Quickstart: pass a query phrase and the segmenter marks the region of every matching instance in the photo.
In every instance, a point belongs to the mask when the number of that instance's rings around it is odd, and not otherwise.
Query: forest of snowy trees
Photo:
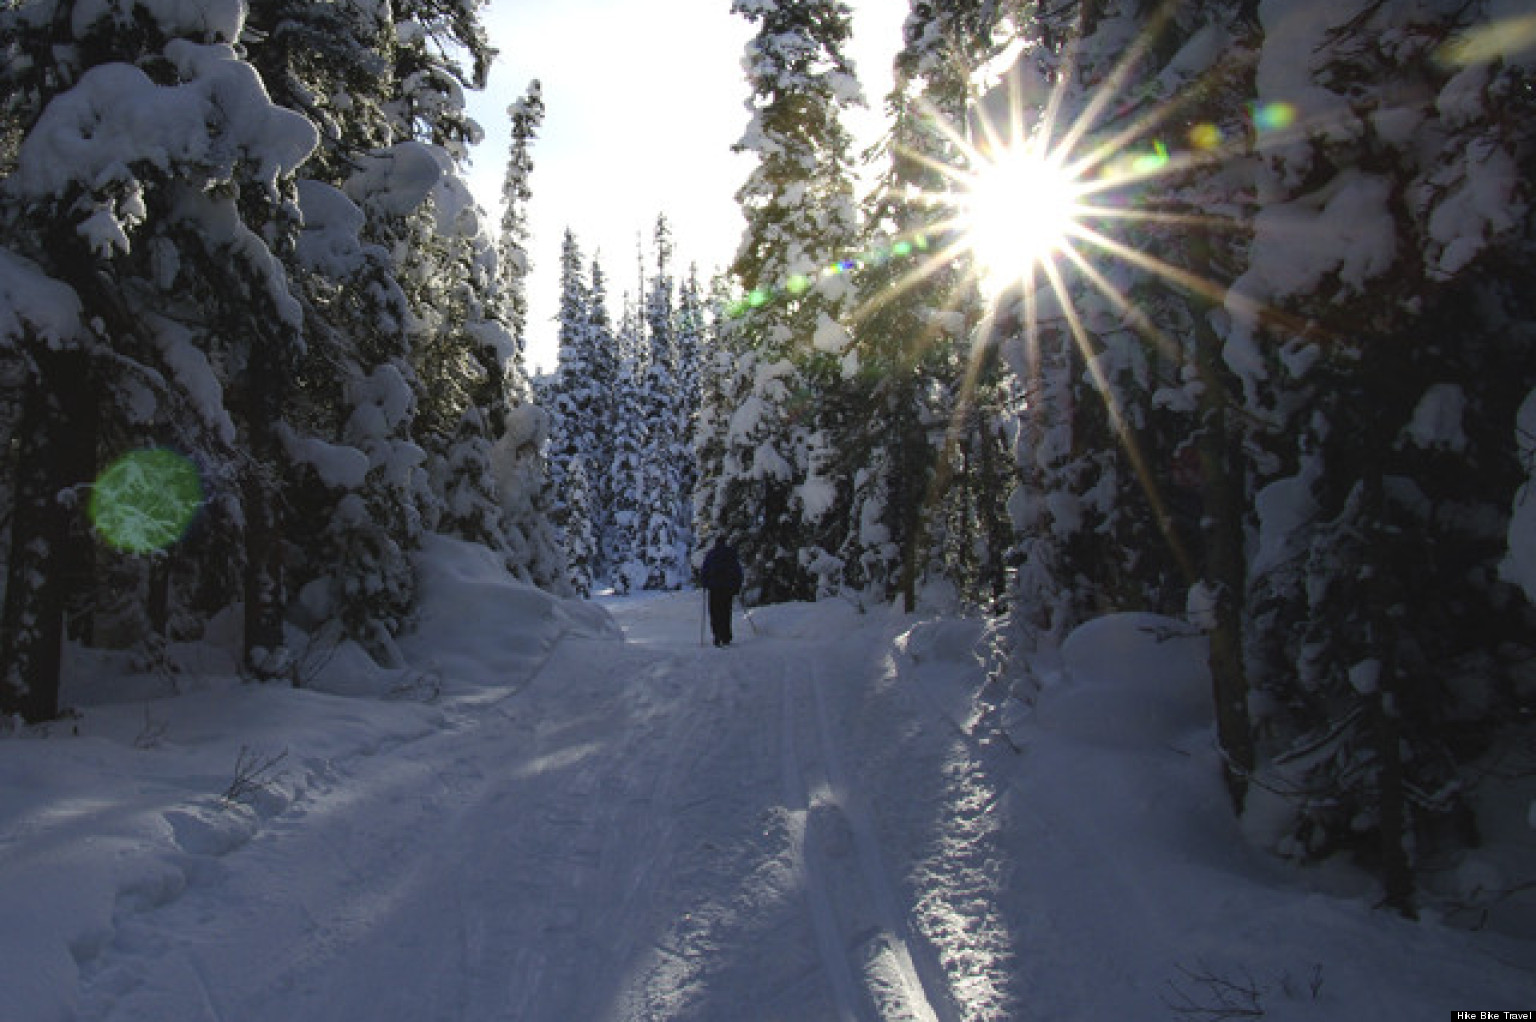
[[[862,98],[844,52],[850,19],[840,3],[737,0],[735,8],[760,26],[745,62],[755,115],[740,144],[761,162],[739,195],[749,226],[732,271],[741,296],[726,312],[699,423],[701,524],[726,527],[747,554],[750,593],[772,601],[847,592],[912,601],[917,581],[947,580],[969,605],[998,613],[998,687],[1028,703],[1035,683],[1022,666],[1090,617],[1143,609],[1181,616],[1209,633],[1216,725],[1234,806],[1280,854],[1313,861],[1347,849],[1382,876],[1389,904],[1411,913],[1415,875],[1479,839],[1477,776],[1505,770],[1529,746],[1536,685],[1531,437],[1536,368],[1529,273],[1535,99],[1530,19],[1510,3],[913,3],[898,57],[882,181],[856,213],[843,115]],[[1098,182],[1078,233],[1036,280],[988,301],[952,234],[952,168],[1012,129],[1030,132]]]
[[[242,615],[246,669],[257,679],[293,676],[284,621],[354,637],[382,664],[395,661],[394,639],[411,621],[415,584],[410,554],[426,530],[454,534],[501,551],[510,570],[536,583],[558,582],[562,564],[543,507],[541,446],[545,427],[521,368],[519,203],[526,201],[526,142],[537,128],[537,85],[512,111],[521,126],[508,175],[507,232],[494,238],[459,174],[480,129],[466,116],[462,90],[482,84],[492,56],[471,4],[179,3],[84,4],[61,1],[0,6],[3,129],[0,133],[0,351],[7,573],[0,652],[3,711],[37,721],[57,714],[60,640],[138,648],[153,661],[169,639],[197,638],[218,615]],[[170,534],[151,540],[156,521],[174,523]]]
[[[151,662],[222,616],[238,615],[252,678],[294,678],[284,625],[354,637],[382,664],[413,617],[413,549],[432,531],[495,548],[518,577],[566,593],[686,585],[693,548],[722,530],[742,552],[749,600],[917,601],[940,588],[995,623],[990,703],[1032,698],[1031,658],[1093,616],[1136,609],[1182,617],[1209,634],[1216,728],[1234,808],[1277,853],[1308,862],[1347,850],[1382,876],[1390,905],[1413,912],[1416,877],[1479,838],[1478,779],[1531,747],[1536,688],[1536,296],[1528,284],[1536,243],[1536,28],[1519,0],[912,1],[888,97],[865,97],[849,58],[850,12],[841,0],[732,0],[756,31],[743,60],[749,112],[738,148],[758,161],[737,195],[748,227],[725,280],[680,276],[665,218],[612,316],[613,276],[568,233],[561,249],[560,366],[536,398],[523,366],[528,255],[531,149],[545,114],[537,84],[512,106],[513,142],[499,232],[470,199],[460,172],[480,130],[464,114],[463,89],[482,86],[491,54],[473,3],[0,0],[0,499],[6,560],[0,710],[35,722],[57,715],[61,643],[131,647]],[[1012,289],[988,285],[955,224],[956,171],[989,159],[989,127],[1027,132],[1095,184],[1075,235]],[[868,160],[877,184],[860,195],[847,114],[880,101],[890,130]]]
[[[641,256],[637,292],[625,297],[617,327],[609,319],[606,275],[597,256],[588,265],[573,234],[567,231],[561,253],[558,370],[539,387],[540,403],[550,414],[551,513],[563,543],[570,587],[584,597],[606,579],[618,593],[676,589],[692,579],[693,494],[697,472],[691,437],[698,411],[700,362],[707,322],[696,269],[680,285],[673,275],[671,231],[663,214],[655,225],[653,267]]]

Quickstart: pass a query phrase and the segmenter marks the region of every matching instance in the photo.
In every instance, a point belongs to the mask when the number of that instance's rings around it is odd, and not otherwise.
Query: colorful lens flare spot
[[[187,458],[173,451],[158,448],[129,452],[111,464],[95,481],[88,504],[88,513],[100,538],[115,548],[131,554],[145,554],[167,548],[181,538],[205,500],[198,470]]]
[[[1536,11],[1469,28],[1465,34],[1447,43],[1435,55],[1442,66],[1465,67],[1505,59],[1536,50]]]
[[[1256,104],[1251,109],[1251,115],[1254,126],[1260,133],[1285,130],[1295,123],[1297,116],[1296,108],[1290,104],[1282,102],[1273,102],[1262,104]]]
[[[894,259],[911,257],[915,252],[927,252],[930,246],[929,238],[920,233],[894,243],[889,250],[876,248],[855,257],[841,259],[822,268],[817,275],[795,274],[779,285],[759,287],[749,292],[743,297],[727,304],[724,308],[725,315],[732,319],[742,318],[755,309],[760,309],[779,298],[798,298],[806,294],[813,286],[815,277],[832,278],[861,271],[873,266],[882,266]]]
[[[1167,147],[1160,141],[1153,141],[1153,152],[1136,154],[1131,163],[1131,169],[1134,174],[1145,175],[1157,173],[1166,167],[1170,162]]]
[[[1220,128],[1213,124],[1203,123],[1190,128],[1189,139],[1192,146],[1201,151],[1210,152],[1219,148],[1224,140]]]

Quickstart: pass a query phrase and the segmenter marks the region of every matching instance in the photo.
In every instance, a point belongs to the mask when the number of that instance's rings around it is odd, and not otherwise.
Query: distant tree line
[[[651,266],[642,257],[635,291],[625,295],[617,327],[608,316],[607,277],[596,255],[588,264],[574,235],[567,230],[562,247],[558,363],[555,373],[540,384],[540,400],[551,416],[549,452],[553,523],[562,542],[570,587],[584,596],[604,582],[620,593],[677,589],[692,578],[690,559],[694,544],[691,499],[698,475],[692,440],[699,404],[701,357],[710,323],[696,270],[679,284],[674,275],[671,230],[664,216],[657,217]]]

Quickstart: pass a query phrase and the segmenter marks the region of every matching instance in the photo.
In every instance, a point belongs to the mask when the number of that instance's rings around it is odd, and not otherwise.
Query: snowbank
[[[1061,649],[1066,681],[1043,691],[1036,706],[1037,722],[1053,732],[1087,742],[1132,748],[1172,747],[1186,740],[1201,741],[1212,720],[1206,639],[1186,623],[1153,614],[1115,614],[1088,622],[1070,634]]]
[[[1341,862],[1310,871],[1291,868],[1252,844],[1229,807],[1214,741],[1205,638],[1184,622],[1145,614],[1117,614],[1087,622],[1043,658],[1033,672],[1042,685],[1032,708],[992,715],[979,704],[987,629],[979,622],[935,620],[912,624],[892,641],[891,687],[918,693],[950,723],[967,752],[944,767],[952,779],[991,805],[988,827],[967,830],[944,867],[959,876],[968,867],[981,878],[997,924],[1011,929],[1009,951],[1006,981],[1028,1007],[1027,1017],[1087,1019],[1261,1017],[1274,1021],[1451,1016],[1457,1010],[1514,1010],[1536,996],[1527,933],[1506,916],[1497,932],[1472,933],[1441,922],[1432,909],[1415,924],[1375,907],[1380,891],[1365,874]],[[1521,802],[1514,802],[1487,836],[1512,858],[1485,848],[1461,869],[1463,885],[1514,883],[1512,864],[1530,844]],[[921,929],[958,941],[979,929],[958,889],[927,895]],[[917,756],[917,740],[902,735],[898,761]]]
[[[511,581],[499,557],[488,549],[439,536],[427,538],[421,563],[421,583],[425,605],[417,629],[400,643],[411,662],[440,673],[457,684],[497,690],[523,682],[542,665],[556,641],[568,634],[619,639],[622,635],[607,613],[594,604],[559,599],[528,585]]]
[[[201,644],[172,647],[179,675],[145,674],[121,655],[72,650],[63,697],[79,718],[0,738],[0,956],[5,965],[0,1017],[26,1022],[64,1022],[75,1018],[80,980],[103,949],[123,940],[134,915],[178,899],[190,882],[281,818],[290,818],[367,758],[454,727],[471,708],[503,698],[527,682],[562,635],[618,636],[617,628],[601,608],[559,600],[513,580],[492,553],[455,540],[433,536],[422,553],[423,605],[421,631],[402,643],[411,666],[389,672],[376,667],[354,643],[311,649],[301,668],[310,689],[249,685],[235,677],[238,631],[221,620]],[[346,698],[334,691],[374,693],[385,698]]]

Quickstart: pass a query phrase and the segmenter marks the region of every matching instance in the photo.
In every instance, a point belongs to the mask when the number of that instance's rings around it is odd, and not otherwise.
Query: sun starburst
[[[1089,212],[1081,202],[1085,189],[1061,160],[1033,145],[1006,148],[995,158],[981,157],[979,166],[968,173],[954,203],[963,244],[977,276],[989,294],[994,294],[1032,278],[1045,261],[1053,259],[1070,243],[1080,219]]]
[[[995,345],[1007,338],[1028,366],[1040,366],[1043,345],[1061,343],[1075,347],[1128,461],[1161,522],[1168,522],[1156,474],[1148,465],[1115,386],[1105,377],[1095,316],[1086,313],[1089,303],[1107,311],[1150,344],[1166,348],[1175,359],[1183,357],[1125,285],[1127,269],[1140,280],[1162,282],[1207,304],[1244,304],[1197,259],[1182,256],[1202,250],[1195,238],[1244,228],[1241,212],[1213,212],[1189,190],[1202,171],[1259,142],[1280,139],[1297,120],[1297,111],[1285,103],[1248,104],[1248,125],[1218,124],[1193,116],[1186,105],[1199,88],[1159,101],[1148,88],[1135,89],[1130,81],[1174,6],[1170,4],[1108,68],[1081,68],[1069,46],[1049,88],[1038,75],[1033,92],[1016,81],[1000,88],[958,123],[929,108],[928,123],[937,127],[948,154],[903,152],[908,161],[926,168],[939,186],[923,193],[917,207],[937,211],[925,229],[935,243],[888,290],[869,301],[874,309],[946,271],[959,270],[975,287],[957,289],[947,297],[954,309],[981,309],[968,346],[971,362],[961,383],[952,431],[958,430]],[[1177,535],[1166,536],[1183,562]]]

